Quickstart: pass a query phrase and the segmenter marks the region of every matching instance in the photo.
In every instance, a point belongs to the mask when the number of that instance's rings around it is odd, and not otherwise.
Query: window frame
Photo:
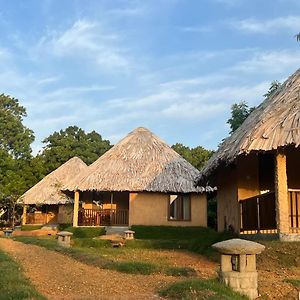
[[[192,215],[191,198],[191,194],[169,194],[168,203],[168,221],[190,222],[192,220],[191,215]],[[171,206],[170,199],[171,201],[171,196],[174,196],[181,197],[183,204],[184,200],[182,199],[188,199],[188,207],[189,211],[188,214],[188,218],[184,219],[185,218],[180,219],[176,217],[177,218],[171,218]],[[182,212],[182,215],[184,215],[184,212]]]

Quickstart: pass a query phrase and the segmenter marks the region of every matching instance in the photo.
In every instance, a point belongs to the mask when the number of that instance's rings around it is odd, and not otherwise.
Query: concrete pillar
[[[78,227],[78,219],[79,203],[79,191],[75,191],[74,196],[74,202],[73,219],[73,227]]]
[[[275,160],[275,187],[276,209],[276,220],[278,232],[280,238],[286,234],[289,234],[289,217],[288,194],[287,176],[286,163],[286,155],[281,152],[277,152]]]
[[[23,205],[23,209],[22,220],[22,225],[26,225],[27,217],[27,205]]]

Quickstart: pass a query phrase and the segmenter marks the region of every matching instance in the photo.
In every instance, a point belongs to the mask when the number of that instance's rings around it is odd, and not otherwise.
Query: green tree
[[[60,132],[55,132],[45,139],[42,143],[46,144],[41,154],[37,156],[37,162],[40,158],[43,162],[45,167],[45,175],[52,171],[71,158],[78,155],[85,163],[90,164],[111,148],[110,141],[102,139],[101,135],[94,131],[87,133],[82,129],[76,126],[71,126],[63,130],[58,131]]]
[[[263,95],[266,98],[270,97],[272,95],[281,87],[281,83],[279,81],[275,80],[273,81],[272,81],[269,89],[267,93]]]
[[[180,143],[177,143],[172,146],[172,148],[195,167],[200,170],[212,155],[213,151],[205,149],[204,147],[200,146],[193,148],[188,147]]]
[[[232,133],[238,128],[239,128],[249,115],[255,108],[256,107],[251,107],[249,108],[247,103],[245,101],[241,101],[238,103],[236,103],[231,106],[231,117],[227,122],[230,126],[231,129],[230,133]]]
[[[16,159],[21,158],[29,159],[31,155],[31,144],[34,140],[33,131],[24,126],[23,122],[23,118],[27,116],[26,111],[24,107],[20,105],[18,100],[7,95],[1,94],[0,97],[0,148],[6,151]]]

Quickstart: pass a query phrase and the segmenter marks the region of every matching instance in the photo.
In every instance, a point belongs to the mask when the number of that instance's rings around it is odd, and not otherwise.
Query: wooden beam
[[[75,191],[74,196],[74,202],[73,219],[73,227],[78,227],[78,219],[79,203],[79,199],[80,195],[79,191]]]
[[[27,219],[27,205],[23,205],[23,209],[22,220],[22,225],[26,225]]]
[[[280,239],[284,235],[289,233],[289,217],[288,194],[287,174],[286,163],[286,155],[282,152],[277,152],[275,159],[275,186],[276,208],[276,220],[278,232]]]

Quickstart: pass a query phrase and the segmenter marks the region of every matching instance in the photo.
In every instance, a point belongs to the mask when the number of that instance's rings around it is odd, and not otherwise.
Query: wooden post
[[[78,227],[78,218],[79,202],[79,191],[75,191],[74,196],[74,202],[73,219],[73,227]]]
[[[111,192],[110,205],[111,203],[110,214],[110,225],[112,225],[112,214],[113,200],[113,195],[114,197],[113,192]]]
[[[22,225],[26,225],[27,217],[27,205],[24,204],[23,207],[22,223]]]
[[[281,152],[277,152],[275,160],[275,186],[276,208],[276,220],[279,237],[282,238],[282,236],[289,233],[289,217],[288,194],[287,174],[286,163],[286,155]]]

